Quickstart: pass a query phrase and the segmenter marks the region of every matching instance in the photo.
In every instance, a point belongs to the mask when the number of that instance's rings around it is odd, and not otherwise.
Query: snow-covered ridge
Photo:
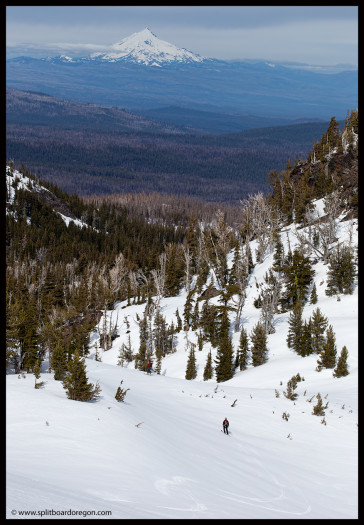
[[[175,45],[160,39],[147,27],[143,30],[133,34],[112,45],[110,51],[106,53],[95,53],[91,55],[91,58],[110,62],[124,60],[146,65],[159,66],[163,64],[176,62],[180,63],[195,62],[202,62],[204,58],[194,53],[183,48],[178,48]]]
[[[35,193],[49,194],[50,198],[56,199],[54,195],[37,181],[30,178],[24,175],[16,169],[11,170],[10,166],[6,166],[6,170],[7,206],[6,213],[13,213],[7,208],[11,207],[14,202],[15,192],[15,188],[19,188],[27,191],[31,191]],[[81,228],[85,227],[89,227],[86,223],[74,217],[68,216],[54,209],[54,212],[59,214],[68,227],[71,221],[77,226]],[[30,223],[30,217],[26,220]]]

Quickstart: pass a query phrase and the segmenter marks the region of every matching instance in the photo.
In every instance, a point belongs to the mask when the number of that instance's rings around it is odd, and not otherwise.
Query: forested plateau
[[[326,131],[328,123],[316,122],[248,130],[233,134],[213,135],[142,118],[117,108],[104,108],[88,104],[71,103],[43,95],[7,90],[7,125],[6,156],[17,164],[21,163],[44,180],[54,183],[67,193],[82,195],[152,192],[174,195],[198,197],[206,201],[238,204],[240,200],[257,191],[268,192],[267,175],[271,169],[281,170],[291,160],[306,158],[314,140],[319,138]]]

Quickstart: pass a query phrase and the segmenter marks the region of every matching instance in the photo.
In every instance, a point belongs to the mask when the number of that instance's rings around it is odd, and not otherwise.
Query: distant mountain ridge
[[[339,119],[344,119],[348,109],[358,107],[358,71],[345,71],[335,74],[328,74],[292,68],[270,63],[246,61],[229,62],[212,58],[206,59],[196,54],[160,40],[150,31],[146,29],[111,46],[110,52],[77,59],[65,56],[43,59],[20,57],[8,60],[6,70],[6,84],[8,88],[42,92],[59,98],[108,106],[116,106],[131,110],[151,110],[159,107],[174,106],[196,110],[236,114],[245,113],[265,117],[289,119],[318,119],[327,120],[334,116]]]

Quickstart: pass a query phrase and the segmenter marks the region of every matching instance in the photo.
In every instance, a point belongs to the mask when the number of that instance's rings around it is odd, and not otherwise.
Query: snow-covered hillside
[[[54,194],[38,182],[26,176],[16,169],[10,169],[10,166],[6,166],[6,177],[7,199],[6,203],[7,205],[7,213],[12,213],[9,209],[14,202],[15,188],[27,191],[31,191],[43,196],[44,200],[51,202],[54,211],[58,213],[67,226],[72,222],[77,226],[81,228],[88,227],[86,223],[76,218],[64,205],[60,200],[56,198]],[[29,217],[27,220],[30,223]],[[64,212],[63,214],[60,210]]]
[[[333,327],[338,355],[345,344],[348,350],[349,376],[334,378],[331,369],[316,371],[317,355],[301,357],[286,346],[289,312],[275,315],[275,333],[268,335],[268,360],[265,364],[239,371],[227,382],[203,381],[203,371],[210,348],[209,343],[196,353],[198,372],[196,380],[185,380],[189,343],[196,342],[196,333],[180,331],[175,352],[163,358],[161,374],[148,375],[134,368],[134,362],[122,367],[117,364],[121,345],[129,342],[136,353],[139,345],[139,329],[136,318],[143,315],[145,304],[127,306],[125,301],[106,313],[108,322],[117,323],[119,336],[108,351],[102,352],[97,329],[91,337],[91,352],[86,360],[88,378],[94,383],[99,382],[102,392],[98,401],[84,403],[67,399],[62,383],[54,380],[52,374],[42,373],[43,388],[34,389],[34,375],[7,375],[7,518],[32,518],[28,511],[47,518],[79,518],[116,519],[332,519],[357,518],[358,492],[358,291],[356,286],[352,295],[329,296],[325,294],[328,267],[320,261],[313,265],[318,298],[317,304],[306,304],[302,315],[306,320],[318,306]],[[249,333],[259,319],[260,311],[253,305],[258,293],[257,286],[273,263],[273,254],[269,254],[261,264],[256,264],[250,278],[241,322]],[[187,294],[182,291],[178,297],[161,298],[161,312],[168,322],[175,321],[176,308],[182,314]],[[357,221],[338,222],[337,238],[357,244]],[[293,402],[284,396],[288,380],[299,373],[303,380],[297,384],[298,398]],[[327,405],[324,417],[311,414],[319,392]],[[292,250],[297,240],[293,224],[281,235],[284,246],[289,240]],[[121,380],[123,388],[128,388],[124,402],[118,403],[114,397]],[[231,435],[227,436],[221,432],[224,417],[229,418]],[[239,332],[232,333],[234,348],[238,346]],[[322,214],[322,201],[315,208]],[[96,348],[102,361],[95,361]],[[255,240],[250,246],[255,254]]]

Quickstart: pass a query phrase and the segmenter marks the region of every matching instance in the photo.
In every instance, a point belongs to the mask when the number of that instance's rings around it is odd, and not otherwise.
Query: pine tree
[[[178,309],[178,307],[175,314],[176,315],[177,323],[177,327],[176,329],[178,332],[182,330],[182,322]]]
[[[137,354],[135,358],[135,368],[139,369],[140,370],[146,370],[147,360],[146,356],[147,350],[147,343],[144,341],[142,341],[139,348],[139,352]]]
[[[154,321],[153,340],[156,353],[159,352],[162,356],[166,355],[168,348],[168,344],[167,329],[166,320],[158,309],[155,316]]]
[[[231,338],[229,335],[229,328],[230,326],[227,307],[223,307],[219,333],[218,337],[217,352],[215,363],[216,382],[226,381],[232,378],[234,373],[233,356],[233,347]]]
[[[67,371],[67,352],[64,346],[60,341],[56,341],[55,346],[52,353],[51,366],[54,372],[54,380],[63,380]]]
[[[283,307],[292,308],[297,301],[304,303],[306,299],[306,295],[312,280],[314,273],[309,257],[307,257],[297,249],[295,249],[292,255],[292,259],[290,262],[286,257],[286,262],[283,267],[284,275],[285,273],[286,288],[286,292],[285,296],[281,302]]]
[[[318,299],[317,292],[316,284],[314,283],[311,291],[310,298],[310,304],[316,304]]]
[[[195,304],[194,308],[192,312],[191,319],[191,329],[195,331],[197,328],[199,324],[199,305],[197,300],[195,303]]]
[[[300,355],[303,357],[310,355],[313,353],[312,342],[312,322],[310,317],[309,321],[305,320],[302,327],[302,336],[300,339]]]
[[[37,332],[38,322],[36,315],[36,309],[33,301],[29,297],[23,305],[19,317],[18,332],[18,336],[20,344],[20,354],[21,368],[28,372],[32,371],[35,364],[38,358],[39,346],[39,340]]]
[[[318,364],[316,370],[319,371],[323,368],[335,368],[337,349],[336,351],[335,335],[331,324],[326,331],[326,339],[323,344],[323,348],[321,353],[317,362]]]
[[[191,343],[191,347],[188,359],[186,371],[185,375],[185,379],[190,380],[195,379],[197,375],[196,363],[195,354],[195,345]]]
[[[283,392],[284,396],[289,399],[294,401],[297,397],[299,395],[295,392],[294,391],[297,387],[297,378],[298,377],[294,376],[287,382],[287,388],[285,392]]]
[[[183,256],[179,252],[180,248],[174,243],[168,246],[168,258],[166,266],[165,291],[167,297],[177,296],[179,292],[182,285],[182,280],[184,272],[183,260]]]
[[[158,375],[162,374],[161,373],[162,361],[162,356],[161,352],[156,352],[156,366],[155,370]]]
[[[191,319],[192,307],[193,295],[194,291],[193,290],[187,295],[183,314],[185,326],[184,324],[184,330],[188,331],[190,327]]]
[[[328,272],[327,273],[327,287],[325,291],[326,295],[331,296],[337,294],[352,294],[356,276],[357,274],[356,267],[352,251],[347,245],[342,247],[337,247],[335,251],[330,255]]]
[[[319,308],[316,308],[313,313],[311,317],[311,331],[312,337],[311,342],[313,354],[314,353],[320,354],[323,348],[323,344],[325,339],[324,334],[328,324],[328,320],[326,316],[324,316]]]
[[[33,371],[35,378],[35,383],[34,387],[35,389],[39,389],[45,383],[42,381],[40,382],[36,381],[40,378],[41,374],[41,359],[37,360],[34,366]]]
[[[237,368],[238,366],[241,371],[246,369],[248,364],[249,340],[248,335],[244,327],[242,327],[240,335],[239,345],[236,357],[235,365]]]
[[[115,399],[119,402],[124,402],[125,397],[128,390],[130,390],[129,388],[125,389],[122,389],[121,386],[123,382],[123,380],[121,380],[120,384],[117,389],[115,396]]]
[[[348,351],[345,345],[343,347],[339,356],[336,367],[333,372],[333,376],[339,378],[339,377],[343,377],[349,374],[347,362],[348,355]]]
[[[267,355],[268,351],[267,346],[267,335],[265,330],[262,324],[258,322],[253,329],[250,337],[252,345],[251,346],[251,352],[252,362],[253,366],[259,366],[263,364],[267,361]]]
[[[197,265],[198,253],[199,247],[198,236],[199,234],[198,221],[193,211],[189,215],[189,222],[186,234],[186,243],[189,249],[190,253],[192,257],[191,264],[192,262],[192,271],[196,271]]]
[[[313,407],[313,411],[312,414],[315,415],[320,416],[324,416],[325,414],[325,410],[327,409],[328,405],[328,403],[325,404],[327,405],[323,405],[322,400],[320,393],[318,393],[316,397],[318,401],[317,400],[317,404]]]
[[[302,312],[303,308],[301,303],[297,302],[294,306],[290,314],[288,324],[289,325],[287,339],[286,338],[288,348],[290,348],[300,355],[302,355],[302,327],[303,329]]]
[[[217,333],[217,307],[214,305],[209,305],[207,298],[203,304],[200,317],[200,325],[203,331],[205,339],[211,342],[212,346],[216,347],[218,342]]]
[[[79,354],[78,350],[76,350],[73,355],[68,364],[68,369],[63,382],[63,386],[66,390],[67,397],[70,399],[80,401],[90,401],[96,399],[100,393],[100,388],[97,383],[96,385],[89,383],[87,378],[85,361]]]
[[[213,374],[212,360],[211,351],[210,351],[207,358],[206,364],[204,369],[203,378],[204,381],[211,379]]]
[[[276,238],[274,255],[273,256],[273,265],[272,269],[277,272],[281,271],[284,260],[284,248],[280,235],[277,235]]]

